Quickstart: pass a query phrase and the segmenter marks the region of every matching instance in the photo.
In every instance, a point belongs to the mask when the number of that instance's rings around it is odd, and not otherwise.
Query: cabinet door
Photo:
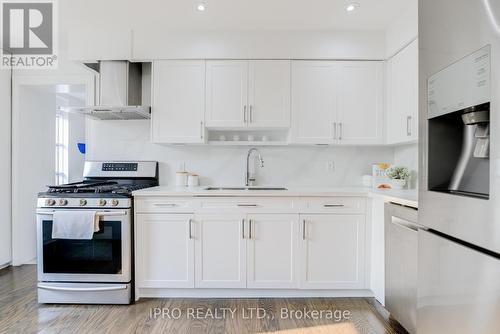
[[[292,143],[326,144],[333,143],[334,127],[334,118],[336,106],[336,71],[335,62],[325,61],[292,61]]]
[[[247,288],[266,288],[283,289],[298,288],[298,274],[297,270],[298,254],[298,215],[272,214],[252,214],[248,216],[247,247]]]
[[[248,79],[248,61],[230,60],[222,61],[207,61],[206,66],[206,77],[207,81],[206,90],[206,97],[207,101],[206,112],[206,125],[209,127],[241,127],[246,126],[246,118]]]
[[[383,62],[367,62],[338,62],[339,70],[338,99],[337,123],[338,125],[337,135],[338,143],[343,144],[357,144],[361,145],[372,144],[381,144],[384,142],[383,93]]]
[[[194,247],[192,215],[176,214],[137,214],[135,225],[135,250],[136,284],[138,288],[194,288]]]
[[[409,142],[414,141],[418,139],[418,40],[416,40],[388,61],[387,65],[388,77],[388,98],[387,133],[387,140],[389,144]]]
[[[154,85],[152,112],[152,141],[158,143],[202,143],[204,140],[204,128],[203,124],[205,105],[205,61],[200,61],[183,60],[181,61],[154,61],[153,71]]]
[[[310,289],[350,289],[365,288],[365,215],[332,215],[300,215],[302,256],[301,265],[301,288]]]
[[[196,279],[195,286],[198,288],[246,288],[246,241],[243,234],[244,230],[244,215],[212,214],[205,215],[196,215],[195,222],[196,226],[195,243],[195,275]]]
[[[248,106],[249,110],[248,121],[248,126],[253,127],[290,127],[290,61],[286,60],[251,60],[249,63],[249,97]]]

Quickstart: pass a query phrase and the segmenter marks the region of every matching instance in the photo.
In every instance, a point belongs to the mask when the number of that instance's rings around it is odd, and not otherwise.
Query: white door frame
[[[36,263],[36,244],[29,245],[33,249],[30,251],[23,251],[24,245],[21,231],[24,224],[33,224],[33,233],[36,233],[35,215],[37,215],[33,209],[33,221],[28,222],[24,222],[19,219],[18,213],[27,203],[18,202],[18,182],[23,176],[18,174],[19,167],[18,154],[21,150],[19,137],[22,126],[20,123],[19,112],[20,86],[29,85],[56,85],[60,84],[77,85],[85,85],[87,94],[86,99],[86,103],[90,105],[94,104],[95,86],[96,75],[90,74],[60,75],[21,75],[13,76],[12,81],[12,152],[12,186],[11,190],[12,206],[12,265],[16,266],[28,263]]]

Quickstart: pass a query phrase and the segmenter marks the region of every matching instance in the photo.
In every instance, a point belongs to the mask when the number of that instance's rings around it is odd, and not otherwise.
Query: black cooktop
[[[83,181],[59,185],[49,185],[46,192],[39,193],[40,198],[48,196],[53,197],[84,197],[88,198],[95,197],[130,197],[132,192],[138,190],[155,186],[157,185],[157,181],[137,181],[129,183],[125,181],[97,180],[87,180]]]

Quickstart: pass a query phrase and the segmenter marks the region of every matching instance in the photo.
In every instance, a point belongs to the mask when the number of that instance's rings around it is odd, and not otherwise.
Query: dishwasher
[[[424,228],[417,224],[418,218],[418,210],[414,208],[392,203],[385,203],[385,307],[390,312],[392,317],[396,320],[411,334],[416,334],[417,302],[417,288],[418,242],[418,230]]]

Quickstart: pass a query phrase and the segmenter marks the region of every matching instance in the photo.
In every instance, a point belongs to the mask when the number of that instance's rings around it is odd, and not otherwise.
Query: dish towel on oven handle
[[[63,211],[54,211],[52,230],[52,239],[75,239],[92,240],[94,232],[99,232],[99,217],[96,211],[61,210]]]

